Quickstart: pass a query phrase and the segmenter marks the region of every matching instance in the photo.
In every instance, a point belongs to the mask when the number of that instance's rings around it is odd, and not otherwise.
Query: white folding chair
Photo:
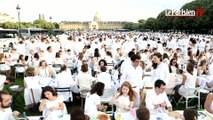
[[[185,106],[187,108],[196,108],[196,106],[189,106],[189,102],[193,99],[195,98],[198,99],[198,103],[197,106],[198,104],[198,109],[200,109],[200,89],[198,86],[197,88],[193,88],[192,90],[192,88],[185,91],[187,92],[182,96],[181,97],[178,102],[177,105],[180,103],[186,103]],[[189,94],[193,92],[194,92],[193,94]],[[185,102],[184,100],[185,97]]]
[[[53,64],[52,66],[56,73],[56,74],[60,73],[61,68],[61,64]]]
[[[104,90],[104,94],[102,95],[100,100],[102,104],[103,103],[108,104],[112,98],[116,91],[117,90],[113,88],[111,89],[106,89]],[[110,115],[108,116],[113,116],[114,110],[113,105],[109,105],[111,106],[111,110],[110,111],[106,111],[106,114]]]
[[[15,69],[15,79],[18,73],[22,73],[24,77],[25,75],[25,69],[23,65],[21,64],[16,64],[14,65]]]
[[[73,99],[71,88],[72,87],[59,87],[61,88],[57,87],[54,87],[55,91],[60,95],[64,97],[64,102],[71,102]]]

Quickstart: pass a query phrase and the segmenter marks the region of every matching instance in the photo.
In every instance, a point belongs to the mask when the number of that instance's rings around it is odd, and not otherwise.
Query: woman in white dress
[[[194,64],[190,63],[188,63],[186,69],[186,73],[183,74],[182,76],[183,76],[182,80],[182,84],[178,91],[180,95],[185,96],[187,90],[188,94],[188,95],[192,95],[194,94],[194,90],[190,90],[189,92],[189,89],[194,89],[196,86],[196,78],[197,77],[193,76],[194,66]]]
[[[86,98],[85,105],[85,114],[86,114],[92,117],[96,116],[99,113],[98,110],[102,110],[106,109],[106,106],[103,106],[101,103],[100,98],[103,94],[105,85],[103,83],[99,82],[97,82],[93,87],[90,92],[91,93],[88,93]]]
[[[28,67],[26,71],[26,76],[24,78],[24,88],[25,86],[24,92],[25,106],[28,107],[29,107],[29,105],[35,102],[36,103],[38,103],[40,100],[41,92],[41,90],[42,92],[41,87],[39,83],[39,79],[36,75],[35,77],[35,71],[34,67]]]
[[[57,93],[52,87],[48,86],[47,86],[43,88],[41,98],[41,103],[39,107],[39,111],[42,112],[43,116],[46,117],[47,117],[52,120],[53,119],[58,118],[66,114],[67,114],[67,112],[65,104],[63,103],[63,99],[57,95]]]
[[[53,69],[51,69],[48,65],[45,60],[41,60],[43,61],[40,61],[39,66],[37,73],[40,78],[40,83],[42,88],[43,87],[51,84],[51,82],[52,78],[50,78],[55,76],[55,72],[54,74]]]
[[[38,71],[38,76],[45,77],[52,77],[50,76],[54,74],[50,67],[48,65],[45,60],[41,60],[43,61],[40,61]]]
[[[131,84],[129,82],[125,81],[122,85],[120,91],[119,89],[119,93],[112,98],[110,102],[110,104],[115,104],[116,106],[116,113],[120,113],[122,118],[123,118],[133,109],[134,101],[136,97],[136,94],[132,88]]]

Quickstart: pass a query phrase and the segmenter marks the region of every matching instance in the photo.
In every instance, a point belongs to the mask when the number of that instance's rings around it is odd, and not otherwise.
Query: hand
[[[53,111],[58,109],[58,107],[52,107],[48,110]]]
[[[174,111],[172,109],[172,107],[168,107],[168,111],[170,112]]]
[[[46,99],[42,99],[41,101],[41,105],[45,106],[46,104]]]
[[[107,107],[108,106],[104,105],[101,107],[103,108],[103,112],[105,112],[107,108]]]
[[[21,114],[17,111],[13,111],[12,115],[13,114],[15,116],[19,116]]]
[[[161,102],[160,107],[166,107],[167,105],[165,102],[163,103],[162,104]]]

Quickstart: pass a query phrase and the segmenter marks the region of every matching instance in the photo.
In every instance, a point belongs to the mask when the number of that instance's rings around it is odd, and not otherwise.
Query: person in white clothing
[[[8,93],[4,91],[0,91],[0,119],[3,120],[15,120],[14,116],[15,117],[17,117],[20,113],[17,111],[13,111],[12,113],[12,110],[10,106],[12,102],[11,97],[12,96]]]
[[[80,92],[84,90],[91,90],[92,82],[92,78],[91,74],[88,73],[88,65],[87,64],[83,64],[81,67],[81,71],[83,71],[79,73],[77,77],[77,81],[76,84],[78,85]]]
[[[3,90],[5,84],[10,84],[14,82],[15,81],[14,77],[10,76],[0,75],[0,90]]]
[[[35,69],[34,67],[28,67],[26,71],[26,75],[25,73],[26,76],[24,78],[24,95],[25,105],[27,108],[30,107],[29,105],[35,102],[36,103],[38,103],[40,100],[41,93],[42,91],[39,80],[40,80],[38,76],[36,76]]]
[[[39,111],[42,112],[43,116],[47,117],[58,118],[59,116],[67,114],[66,107],[64,103],[63,104],[63,99],[57,95],[57,93],[52,87],[48,86],[47,86],[43,88],[41,96],[41,103],[39,107]]]
[[[145,103],[148,110],[149,108],[150,114],[155,114],[159,112],[163,112],[165,108],[166,109],[167,108],[170,113],[172,110],[172,106],[165,92],[166,86],[165,82],[163,80],[159,80],[159,79],[154,83],[155,88],[153,90],[147,91],[145,101]]]
[[[80,93],[79,92],[78,88],[75,82],[72,77],[71,72],[65,65],[62,65],[61,67],[61,71],[60,73],[56,75],[56,80],[55,78],[56,86],[54,87],[63,88],[70,87],[72,91],[71,93],[69,92],[59,92],[58,95],[62,95],[64,97],[64,101],[70,100],[69,99],[69,97],[72,102],[73,99],[72,92],[76,93]]]
[[[131,65],[131,59],[130,59],[132,55],[136,54],[132,51],[131,50],[128,54],[128,58],[124,60],[124,61],[121,66],[120,71],[122,73],[129,68],[129,65]]]
[[[183,74],[182,83],[182,84],[178,91],[180,95],[185,96],[186,92],[186,90],[189,94],[187,95],[192,95],[194,94],[194,90],[190,90],[190,89],[194,89],[196,86],[196,78],[197,77],[193,76],[194,66],[194,64],[190,63],[188,63],[186,69],[186,73]]]
[[[97,81],[101,82],[105,84],[105,89],[110,89],[113,84],[111,79],[111,75],[105,71],[107,70],[105,66],[101,66],[100,71],[101,69],[101,74],[100,72],[97,76]]]
[[[89,116],[94,116],[98,114],[99,113],[98,110],[102,110],[106,109],[106,106],[103,106],[100,101],[100,98],[103,94],[105,85],[103,83],[99,82],[97,82],[93,87],[90,92],[89,94],[88,92],[85,103],[85,107],[84,111],[86,115],[87,114]]]
[[[110,101],[110,104],[115,104],[116,106],[116,112],[122,113],[126,113],[131,112],[129,111],[133,109],[134,101],[136,97],[136,94],[132,88],[131,84],[129,82],[125,81],[122,85],[120,91],[119,89],[119,93],[114,96]]]
[[[151,79],[153,82],[153,83],[158,79],[159,79],[163,80],[167,85],[170,77],[169,68],[167,64],[163,62],[162,61],[162,55],[159,53],[154,53],[153,56],[153,61],[154,61],[153,65],[154,63],[153,67],[154,69],[153,74]]]

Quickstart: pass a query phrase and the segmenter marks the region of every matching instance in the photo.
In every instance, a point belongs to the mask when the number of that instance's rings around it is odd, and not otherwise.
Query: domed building
[[[5,13],[1,13],[0,11],[0,23],[9,22],[15,22],[14,18],[13,18],[9,15]]]
[[[78,21],[63,21],[59,24],[60,28],[60,29],[67,30],[109,30],[122,29],[124,25],[127,22],[123,21],[103,21],[101,20],[98,12],[96,12],[95,17],[94,15],[93,21],[86,21],[82,22]]]

